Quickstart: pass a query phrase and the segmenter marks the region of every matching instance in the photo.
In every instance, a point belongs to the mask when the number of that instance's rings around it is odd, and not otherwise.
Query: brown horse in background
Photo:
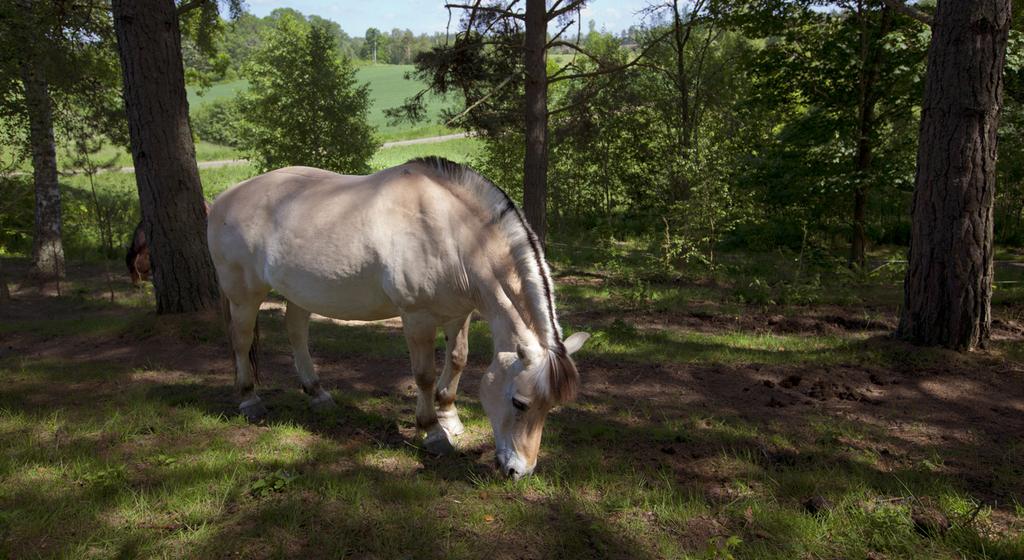
[[[133,285],[137,285],[144,280],[149,280],[152,270],[152,265],[149,248],[144,228],[144,222],[141,220],[135,229],[130,246],[126,255],[126,263]],[[204,199],[204,208],[208,215],[211,207],[209,202]]]

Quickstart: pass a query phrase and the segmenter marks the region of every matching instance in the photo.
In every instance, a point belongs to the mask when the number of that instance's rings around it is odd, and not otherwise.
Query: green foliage
[[[1020,246],[1024,245],[1024,30],[1011,30],[1007,53],[1004,102],[999,129],[999,160],[997,168],[997,187],[995,203],[995,232],[997,242]],[[1014,20],[1019,22],[1021,17]]]
[[[200,140],[233,147],[240,147],[243,143],[239,136],[240,120],[239,103],[233,99],[221,99],[203,105],[191,113],[191,121],[193,134]]]
[[[748,194],[762,212],[740,230],[745,242],[758,238],[761,246],[785,245],[795,249],[807,240],[803,227],[809,228],[812,239],[832,241],[850,236],[853,192],[860,187],[868,194],[869,233],[876,241],[906,243],[909,230],[909,196],[912,191],[918,118],[928,32],[920,23],[893,12],[880,1],[866,2],[861,10],[845,9],[824,13],[796,4],[780,15],[764,13],[743,30],[753,37],[763,37],[763,47],[751,51],[745,60],[753,85],[746,103],[749,112],[767,115],[776,133],[768,135],[743,163],[735,187]],[[866,168],[861,160],[861,136],[868,147]]]
[[[237,136],[258,168],[265,170],[292,165],[306,165],[347,173],[363,173],[369,170],[368,162],[377,146],[373,130],[367,123],[369,100],[367,86],[356,86],[354,70],[348,60],[338,59],[333,38],[322,26],[310,25],[285,13],[264,36],[262,45],[243,70],[251,88],[239,98],[239,113],[243,116],[242,129]]]
[[[24,68],[30,66],[46,81],[53,111],[54,131],[59,140],[65,139],[76,122],[88,121],[92,131],[104,135],[116,143],[127,144],[127,129],[123,115],[120,68],[116,53],[111,14],[106,2],[86,2],[69,4],[45,2],[33,3],[31,10],[12,0],[0,1],[0,50],[6,54],[0,61],[0,144],[3,154],[0,158],[0,171],[17,166],[30,155],[27,112],[22,81]]]
[[[256,497],[266,497],[272,494],[285,491],[293,482],[299,478],[299,474],[289,470],[279,469],[270,474],[253,482],[250,486],[249,490],[252,495]]]
[[[63,222],[63,237],[66,253],[73,259],[115,258],[120,259],[140,219],[137,189],[134,174],[99,170],[92,179],[86,174],[79,174],[61,179]],[[34,190],[30,176],[17,176],[0,178],[0,190],[6,195],[0,202],[0,254],[25,254],[31,247],[31,235],[34,216]],[[211,199],[227,188],[254,175],[256,171],[248,164],[199,170],[206,198]]]
[[[406,97],[413,95],[422,89],[423,83],[404,77],[413,67],[404,65],[377,65],[356,67],[356,81],[368,85],[371,104],[368,116],[369,123],[378,130],[378,136],[383,141],[392,141],[421,138],[458,132],[435,121],[452,104],[444,98],[432,96],[426,100],[425,113],[428,121],[420,123],[410,123],[406,122],[390,123],[385,114],[386,110],[400,103]],[[242,78],[218,83],[202,89],[191,85],[188,89],[190,106],[193,118],[208,104],[231,100],[249,88],[249,83]]]
[[[182,46],[187,78],[190,84],[205,88],[213,86],[217,81],[234,79],[263,45],[264,34],[285,18],[289,18],[321,28],[332,37],[336,54],[342,58],[361,59],[370,63],[373,58],[372,45],[363,37],[352,37],[345,32],[339,23],[317,15],[305,15],[294,8],[276,8],[267,16],[260,18],[244,11],[244,6],[234,0],[227,3],[230,19],[221,19],[217,9],[218,2],[205,2],[201,9],[188,12],[182,20],[183,37]],[[412,63],[417,55],[445,41],[444,33],[414,35],[411,31],[394,28],[390,32],[375,30],[378,62],[384,64],[407,65]]]

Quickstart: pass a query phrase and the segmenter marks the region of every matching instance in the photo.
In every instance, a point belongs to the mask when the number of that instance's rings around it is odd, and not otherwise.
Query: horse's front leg
[[[315,371],[308,347],[310,312],[291,301],[288,301],[285,315],[285,319],[289,341],[293,352],[294,364],[304,392],[309,396],[311,407],[318,412],[332,409],[335,405],[333,398],[321,385],[319,378]]]
[[[434,356],[434,345],[437,326],[433,318],[423,314],[402,315],[404,333],[409,347],[412,369],[418,389],[416,412],[416,422],[418,430],[426,434],[423,444],[430,453],[445,454],[454,451],[450,437],[443,427],[439,424],[434,401],[435,382],[437,377]]]
[[[460,378],[468,358],[468,334],[471,314],[464,318],[447,323],[444,327],[446,344],[444,369],[437,385],[435,396],[437,404],[437,415],[439,423],[450,435],[455,436],[462,434],[464,429],[455,406],[455,402]]]

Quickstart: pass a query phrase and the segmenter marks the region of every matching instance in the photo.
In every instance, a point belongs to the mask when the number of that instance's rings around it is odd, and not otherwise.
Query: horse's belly
[[[348,277],[328,277],[305,271],[280,271],[270,279],[272,288],[289,300],[312,312],[328,317],[345,320],[360,320],[367,321],[391,318],[399,315],[399,309],[394,305],[381,286],[379,275],[370,270]]]

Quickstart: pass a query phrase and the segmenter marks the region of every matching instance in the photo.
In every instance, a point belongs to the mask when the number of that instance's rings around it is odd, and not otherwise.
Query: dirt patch
[[[617,320],[639,328],[656,329],[674,328],[704,333],[716,333],[742,331],[761,333],[835,335],[854,333],[873,333],[890,332],[896,327],[891,310],[879,308],[848,309],[832,305],[812,308],[791,308],[786,315],[758,310],[745,310],[742,314],[718,313],[699,308],[686,312],[653,310],[610,313],[602,310],[582,311],[565,315],[576,322],[599,325],[605,325]]]

